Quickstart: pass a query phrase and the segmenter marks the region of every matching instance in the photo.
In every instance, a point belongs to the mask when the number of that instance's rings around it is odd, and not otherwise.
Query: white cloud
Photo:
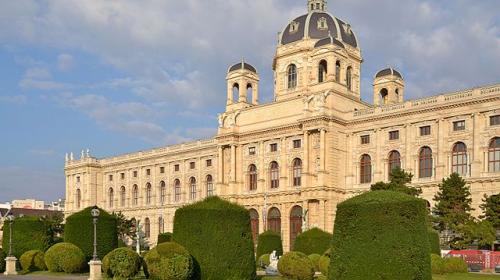
[[[75,62],[74,57],[68,54],[60,54],[57,59],[57,66],[59,70],[64,72],[69,71],[75,66]]]

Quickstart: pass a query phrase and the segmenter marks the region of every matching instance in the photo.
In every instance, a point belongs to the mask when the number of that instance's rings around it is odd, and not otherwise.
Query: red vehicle
[[[459,257],[465,260],[470,270],[494,269],[500,265],[500,252],[496,251],[478,250],[451,250],[445,257]]]

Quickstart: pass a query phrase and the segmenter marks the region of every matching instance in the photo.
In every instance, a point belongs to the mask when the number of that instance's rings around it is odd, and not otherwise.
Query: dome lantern
[[[308,9],[309,13],[316,11],[326,11],[327,9],[327,0],[308,0]]]

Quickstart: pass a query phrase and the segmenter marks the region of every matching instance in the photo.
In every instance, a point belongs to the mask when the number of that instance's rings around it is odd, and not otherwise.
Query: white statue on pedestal
[[[266,270],[265,269],[266,275],[279,275],[278,270],[277,265],[278,267],[279,255],[278,257],[275,250],[270,254],[269,261],[270,259],[270,263]]]

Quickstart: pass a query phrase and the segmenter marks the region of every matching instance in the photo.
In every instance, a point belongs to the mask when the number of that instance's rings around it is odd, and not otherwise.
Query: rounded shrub
[[[85,264],[85,256],[80,248],[70,243],[59,243],[54,245],[46,251],[45,256],[45,262],[49,271],[54,272],[58,272],[73,273],[81,271]]]
[[[385,191],[371,191],[345,201],[337,205],[337,209],[334,230],[330,265],[328,278],[337,280],[356,279],[368,279],[431,280],[430,253],[426,220],[427,213],[425,201],[399,192]]]
[[[156,248],[156,250],[160,256],[161,257],[165,257],[169,258],[179,254],[184,255],[189,255],[189,252],[182,246],[177,243],[173,242],[166,242],[159,244]]]
[[[125,248],[117,248],[111,252],[106,255],[103,260],[103,264],[103,269],[108,277],[112,277],[114,279],[131,279],[139,272],[141,264],[141,259],[139,255],[131,249]],[[107,265],[104,265],[105,261]]]
[[[142,263],[143,271],[147,279],[148,278],[149,280],[150,276],[148,268],[148,263],[151,263],[160,259],[160,256],[157,251],[156,248],[154,248],[144,253],[142,260]]]
[[[298,235],[294,242],[293,251],[301,252],[307,255],[313,254],[317,254],[321,255],[330,247],[333,236],[329,233],[322,230],[318,228],[313,228]]]
[[[320,271],[319,268],[319,261],[321,257],[321,255],[317,254],[311,254],[307,257],[310,259],[314,266],[315,271],[319,272]]]
[[[440,241],[439,233],[438,232],[433,230],[429,230],[428,233],[428,237],[429,241],[430,249],[431,254],[435,254],[439,255],[441,254]]]
[[[29,250],[31,251],[27,251],[20,257],[19,261],[21,265],[23,271],[27,272],[34,271],[42,271],[47,269],[46,264],[45,266],[44,254],[42,251],[38,250]]]
[[[158,246],[147,253],[144,258],[145,264],[144,269],[145,275],[151,279],[166,280],[189,280],[193,279],[194,271],[194,264],[193,259],[187,250],[180,245],[172,242],[165,243],[162,243]],[[170,246],[163,246],[168,245]]]
[[[444,258],[444,272],[447,273],[467,273],[468,269],[467,263],[461,258],[453,257],[449,257],[451,258]]]
[[[36,250],[45,251],[49,245],[48,229],[45,223],[37,217],[26,216],[24,217],[20,217],[15,219],[12,226],[12,253],[18,260],[25,251]],[[3,228],[3,234],[2,247],[9,249],[10,222],[5,222]]]
[[[201,272],[201,279],[252,279],[256,278],[254,247],[251,229],[249,212],[243,207],[213,196],[197,203],[182,207],[175,212],[173,239],[187,249],[193,257]]]
[[[261,267],[261,268],[265,268],[269,266],[270,264],[270,254],[262,254],[258,259],[257,265]]]
[[[173,234],[168,232],[166,233],[162,233],[158,235],[158,240],[157,244],[160,244],[166,242],[170,242],[174,241],[172,239]]]
[[[315,272],[314,266],[312,262],[308,257],[308,256],[300,252],[293,252],[293,251],[284,254],[278,261],[278,269],[280,273],[283,277],[287,279],[304,280],[313,280]]]
[[[6,266],[5,261],[5,257],[6,259],[7,255],[3,250],[4,249],[0,248],[0,273],[3,273],[5,270]]]
[[[91,214],[92,207],[87,208],[68,217],[67,216],[64,237],[64,241],[74,244],[80,248],[84,252],[87,262],[93,257],[93,220]],[[99,258],[102,259],[111,251],[118,247],[118,236],[116,222],[117,224],[116,218],[105,211],[99,208],[100,214],[97,224],[97,250]]]
[[[431,269],[433,274],[441,274],[445,273],[444,265],[444,261],[440,256],[435,254],[431,254]]]
[[[264,232],[258,236],[257,245],[257,260],[261,255],[266,254],[271,254],[274,250],[278,256],[282,256],[283,254],[283,250],[281,236],[273,231],[269,230]]]
[[[328,272],[330,264],[331,248],[327,250],[326,250],[322,256],[320,258],[318,262],[319,271],[321,272],[324,277],[328,276]]]

